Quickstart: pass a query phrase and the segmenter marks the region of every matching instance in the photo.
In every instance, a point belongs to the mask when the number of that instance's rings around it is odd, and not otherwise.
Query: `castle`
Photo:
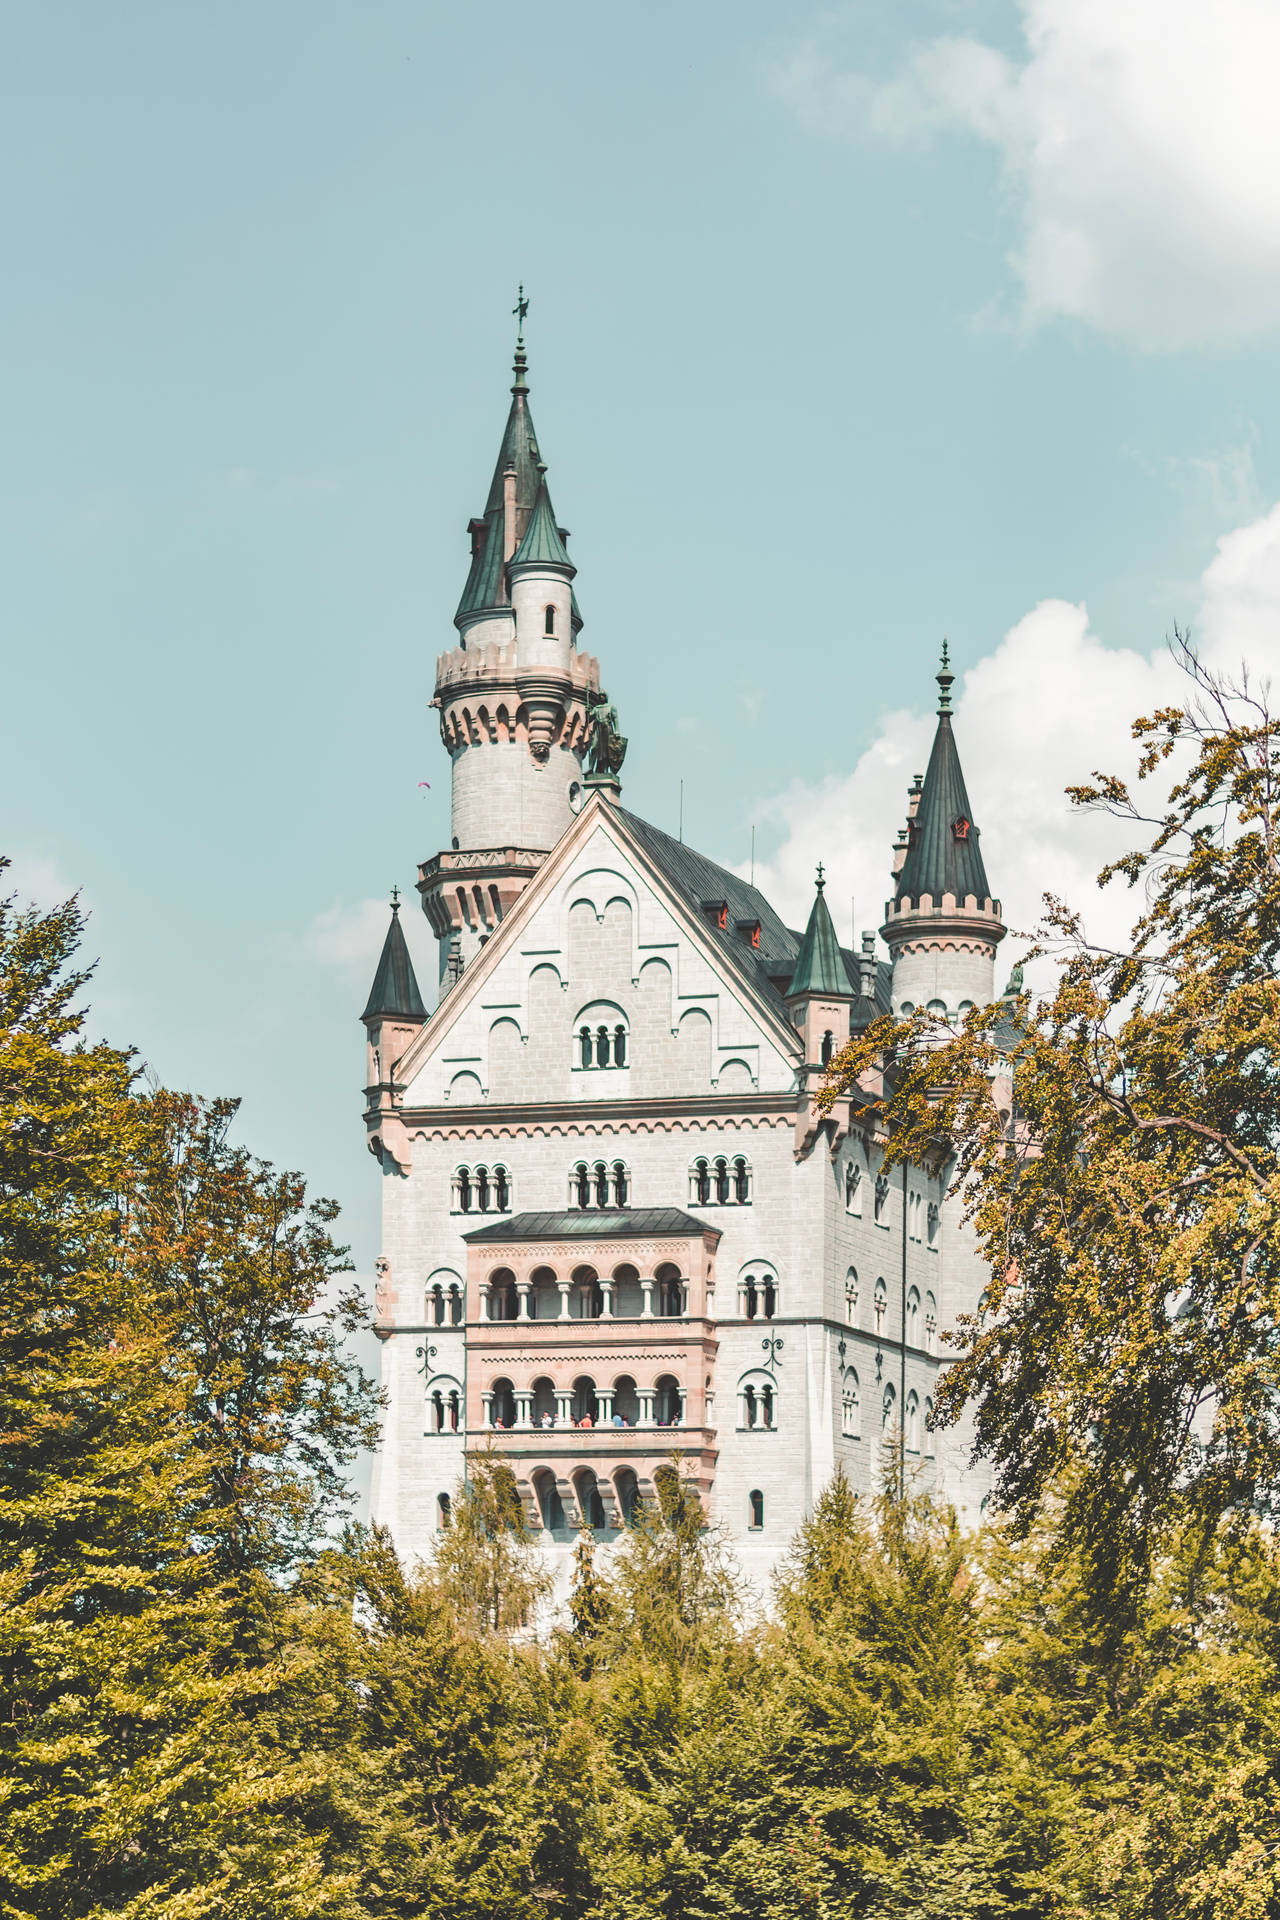
[[[420,865],[417,889],[440,950],[439,1002],[426,1011],[394,904],[368,1004],[365,1126],[384,1179],[376,1316],[388,1402],[372,1504],[406,1556],[429,1556],[472,1449],[492,1445],[508,1462],[563,1584],[576,1529],[585,1521],[607,1545],[677,1450],[758,1591],[838,1463],[857,1488],[878,1485],[886,1443],[917,1480],[946,1492],[973,1518],[982,1497],[965,1429],[929,1430],[943,1331],[978,1300],[986,1271],[947,1191],[945,1163],[883,1172],[882,1143],[857,1096],[819,1118],[813,1103],[831,1053],[878,1012],[924,1006],[952,1014],[992,1001],[1001,904],[991,894],[954,737],[945,649],[932,757],[909,791],[878,952],[871,932],[856,953],[840,946],[818,875],[807,926],[790,930],[759,890],[622,806],[623,738],[581,634],[575,574],[532,420],[522,330],[507,421],[483,514],[469,522],[470,567],[454,620],[458,644],[438,657],[434,702],[452,769],[452,844]]]

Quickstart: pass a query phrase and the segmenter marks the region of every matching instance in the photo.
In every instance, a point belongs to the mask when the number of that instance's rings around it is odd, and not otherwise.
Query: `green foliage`
[[[1280,1342],[1280,754],[1280,724],[1246,681],[1235,690],[1205,674],[1185,648],[1189,703],[1134,722],[1143,780],[1178,769],[1168,800],[1146,821],[1124,782],[1110,776],[1071,791],[1078,806],[1106,808],[1150,834],[1149,843],[1102,874],[1142,888],[1145,905],[1122,952],[1089,946],[1077,913],[1051,900],[1041,940],[1061,957],[1056,989],[1042,999],[975,1011],[955,1033],[927,1017],[878,1021],[832,1061],[826,1104],[885,1069],[878,1107],[892,1160],[937,1158],[945,1141],[993,1276],[979,1313],[960,1329],[967,1350],[945,1376],[936,1407],[941,1421],[972,1408],[979,1447],[995,1463],[999,1504],[1027,1527],[1055,1488],[1068,1491],[1056,1512],[1113,1624],[1131,1620],[1161,1541],[1189,1518],[1210,1532],[1227,1516],[1272,1506],[1280,1495]],[[992,1080],[1013,1085],[1013,1123],[992,1097]]]

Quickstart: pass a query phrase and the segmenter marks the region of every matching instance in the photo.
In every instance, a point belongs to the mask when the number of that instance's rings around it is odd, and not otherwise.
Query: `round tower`
[[[420,868],[419,886],[426,912],[441,945],[441,975],[457,974],[489,936],[572,820],[583,791],[582,761],[593,697],[600,691],[597,662],[577,649],[581,620],[573,585],[576,570],[567,551],[568,532],[557,523],[528,404],[527,362],[521,327],[516,346],[511,405],[484,513],[470,522],[471,565],[455,618],[460,643],[439,657],[434,701],[452,768],[451,847]]]
[[[918,775],[910,791],[907,822],[895,850],[895,896],[887,903],[882,935],[890,951],[893,968],[892,1007],[898,1016],[921,1006],[955,1018],[972,1005],[988,1005],[994,998],[995,949],[1005,934],[1000,902],[992,897],[953,732],[950,690],[954,682],[945,641],[941,661],[937,731],[923,783]]]

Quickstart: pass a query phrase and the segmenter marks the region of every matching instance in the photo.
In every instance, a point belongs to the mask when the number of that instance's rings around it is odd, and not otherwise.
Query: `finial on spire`
[[[936,677],[940,692],[938,711],[940,715],[949,713],[951,706],[950,689],[956,676],[950,671],[948,642],[944,637],[941,653],[941,668]]]
[[[528,311],[530,302],[524,294],[522,282],[519,286],[517,302],[512,311],[518,322],[518,328],[513,370],[515,376],[512,392],[524,392],[527,388],[526,372],[527,368],[527,360],[523,339],[523,323]]]
[[[397,885],[393,885],[390,895],[390,903],[393,914],[398,914],[400,905],[400,891]]]
[[[819,894],[824,890],[825,886],[824,868],[823,863],[819,862],[816,871],[816,887]]]

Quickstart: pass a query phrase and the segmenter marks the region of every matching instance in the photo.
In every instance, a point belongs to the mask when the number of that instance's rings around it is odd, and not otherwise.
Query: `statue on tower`
[[[603,778],[619,775],[625,757],[628,739],[619,732],[617,708],[610,701],[602,688],[599,692],[587,691],[588,717],[584,746],[588,777]]]

